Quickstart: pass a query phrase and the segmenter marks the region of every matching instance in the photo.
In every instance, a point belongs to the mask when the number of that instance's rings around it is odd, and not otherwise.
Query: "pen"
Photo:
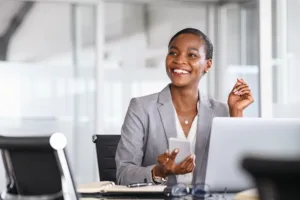
[[[152,183],[135,183],[127,185],[127,187],[134,188],[134,187],[138,187],[151,186],[155,184]]]

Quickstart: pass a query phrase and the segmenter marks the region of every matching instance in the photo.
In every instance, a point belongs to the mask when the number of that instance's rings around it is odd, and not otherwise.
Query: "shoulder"
[[[158,97],[159,93],[154,93],[148,95],[137,97],[133,97],[130,101],[130,105],[128,106],[132,108],[136,108],[138,107],[143,110],[147,110],[155,105],[157,105]]]
[[[214,111],[215,115],[218,116],[222,117],[223,116],[229,116],[229,111],[228,104],[224,102],[217,100],[213,98],[208,98],[209,101],[211,105],[211,107]]]

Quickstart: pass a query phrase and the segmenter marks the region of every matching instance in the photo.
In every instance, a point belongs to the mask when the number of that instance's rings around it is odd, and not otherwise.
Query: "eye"
[[[187,55],[189,56],[188,57],[192,58],[196,58],[198,56],[195,54],[191,53]]]
[[[176,52],[172,51],[171,52],[170,50],[169,55],[174,56],[178,55],[177,54]]]

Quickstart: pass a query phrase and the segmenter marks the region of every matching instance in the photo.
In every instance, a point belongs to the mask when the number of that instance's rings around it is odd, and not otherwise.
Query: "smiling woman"
[[[199,82],[204,74],[208,72],[212,65],[213,46],[208,37],[198,29],[188,28],[179,32],[172,37],[169,43],[169,50],[166,59],[166,71],[171,81],[161,92],[142,97],[132,99],[129,106],[122,129],[121,137],[116,154],[117,178],[119,184],[128,184],[147,181],[161,184],[167,182],[172,185],[178,182],[189,184],[193,183],[203,183],[205,179],[208,150],[207,144],[209,137],[213,118],[230,116],[233,117],[242,117],[244,109],[253,102],[252,94],[247,84],[242,79],[238,79],[228,97],[228,105],[214,99],[206,97],[198,90]],[[181,163],[177,164],[174,161],[180,149],[176,149],[171,152],[168,151],[168,139],[172,137],[191,142],[192,154],[188,156]]]

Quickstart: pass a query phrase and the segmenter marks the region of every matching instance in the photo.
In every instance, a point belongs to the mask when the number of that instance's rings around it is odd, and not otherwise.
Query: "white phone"
[[[192,154],[191,144],[190,142],[186,140],[182,140],[177,138],[169,138],[169,149],[170,153],[177,148],[179,151],[175,159],[175,163],[177,164],[181,162],[188,156]]]

